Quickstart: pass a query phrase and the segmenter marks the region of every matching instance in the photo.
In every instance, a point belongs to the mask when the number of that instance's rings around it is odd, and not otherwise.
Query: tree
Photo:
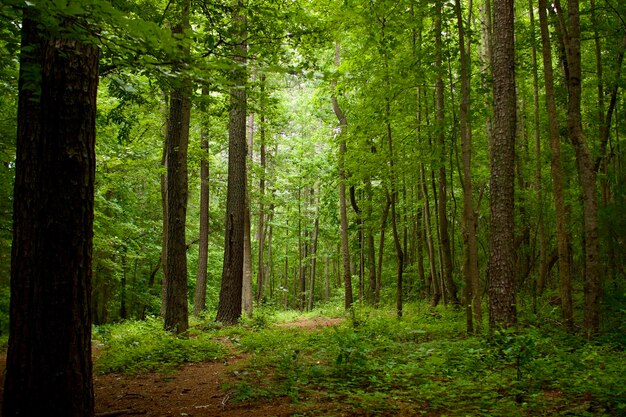
[[[343,270],[343,279],[345,291],[344,299],[345,309],[350,309],[353,303],[352,282],[350,267],[347,210],[346,183],[346,178],[344,165],[347,148],[345,136],[347,128],[347,119],[338,102],[335,89],[337,81],[333,81],[333,86],[332,102],[333,110],[339,122],[339,127],[338,131],[339,139],[339,154],[338,158],[339,170],[339,191],[340,213],[341,245],[341,251]],[[336,42],[335,49],[335,59],[334,63],[337,68],[340,63],[340,44]]]
[[[247,80],[247,72],[245,68],[247,49],[246,40],[246,20],[242,10],[243,2],[238,0],[234,12],[234,23],[238,39],[234,49],[236,66],[233,71],[233,86],[230,90],[229,135],[229,148],[225,235],[223,267],[219,303],[216,320],[225,324],[234,324],[239,321],[242,311],[243,251],[246,180],[246,113],[247,105],[245,88]]]
[[[515,283],[514,214],[514,196],[516,113],[514,22],[514,13],[513,0],[493,0],[494,21],[493,28],[493,60],[492,65],[493,77],[494,123],[493,135],[491,139],[490,150],[491,175],[490,179],[491,207],[489,277],[490,281],[489,292],[489,323],[492,330],[498,326],[510,326],[516,323]]]
[[[457,298],[455,285],[452,276],[452,271],[453,267],[451,249],[447,209],[447,193],[446,166],[445,162],[446,158],[445,133],[445,112],[442,57],[442,14],[443,0],[438,0],[436,5],[435,26],[435,69],[436,73],[435,90],[436,134],[439,147],[440,157],[440,162],[438,175],[439,199],[437,203],[441,250],[443,265],[443,283],[445,287],[442,292],[447,296],[447,300],[456,305],[459,303]]]
[[[460,108],[460,123],[462,147],[463,195],[463,216],[464,266],[465,279],[468,332],[481,331],[482,321],[482,313],[479,283],[478,258],[478,244],[476,234],[477,223],[476,223],[473,199],[473,191],[471,171],[471,156],[472,152],[471,135],[471,129],[469,117],[470,111],[470,84],[469,75],[470,71],[469,42],[467,50],[465,44],[465,30],[462,17],[461,0],[456,0],[455,7],[459,36],[461,83],[462,96]]]
[[[579,0],[568,0],[567,25],[560,4],[560,0],[556,0],[556,5],[561,23],[561,32],[565,48],[567,63],[566,79],[568,90],[568,128],[569,136],[575,151],[583,205],[585,273],[585,314],[584,327],[589,337],[599,332],[601,291],[600,261],[598,227],[598,212],[596,190],[596,178],[593,159],[583,131],[581,107],[582,93],[581,42]]]
[[[43,12],[28,8],[24,10],[20,64],[18,124],[11,279],[11,320],[3,408],[3,416],[38,416],[54,414],[74,417],[93,416],[94,401],[92,379],[90,298],[91,294],[94,188],[95,170],[95,126],[99,52],[86,30],[87,24],[70,16],[48,16],[42,21]],[[59,19],[54,28],[47,25],[54,19]]]
[[[539,0],[539,10],[540,28],[542,40],[542,51],[544,70],[545,97],[549,124],[549,138],[551,153],[551,174],[553,186],[553,193],[556,215],[557,249],[558,255],[560,294],[561,298],[562,316],[567,326],[571,326],[573,322],[573,315],[571,287],[571,269],[569,249],[568,245],[569,235],[567,230],[568,218],[568,210],[565,200],[559,129],[557,116],[551,46],[550,38],[548,29],[547,8],[546,0]]]
[[[187,275],[187,268],[185,227],[187,214],[188,183],[187,174],[187,155],[191,107],[191,81],[186,76],[176,80],[170,95],[170,105],[167,136],[167,244],[165,269],[166,283],[166,289],[165,328],[176,333],[185,332],[188,328]],[[189,28],[189,0],[182,0],[177,4],[180,9],[180,19],[173,29],[173,34],[184,34]],[[183,56],[189,53],[185,50]]]
[[[206,295],[208,256],[209,224],[209,164],[208,160],[209,156],[209,145],[207,129],[204,126],[201,132],[201,149],[203,152],[200,168],[200,182],[201,186],[200,193],[200,219],[199,242],[199,248],[197,274],[196,285],[194,299],[194,307],[193,312],[195,316],[199,316],[206,306]],[[203,88],[203,95],[208,95],[208,88]]]

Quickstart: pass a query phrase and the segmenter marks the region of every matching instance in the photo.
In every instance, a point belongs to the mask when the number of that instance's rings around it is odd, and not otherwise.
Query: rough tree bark
[[[10,317],[10,333],[4,391],[3,416],[28,416],[61,415],[71,417],[92,417],[94,412],[91,348],[91,291],[95,158],[95,124],[99,50],[70,18],[62,23],[64,30],[52,35],[38,19],[37,12],[26,10],[22,23],[22,37],[20,63],[16,171],[14,195]]]
[[[242,311],[243,250],[246,176],[246,115],[247,103],[245,86],[247,79],[247,72],[245,68],[247,48],[246,37],[246,20],[241,9],[243,5],[242,0],[237,0],[233,16],[240,42],[234,46],[235,62],[238,66],[233,71],[233,77],[234,85],[230,90],[229,135],[228,183],[226,208],[224,258],[219,301],[216,320],[228,325],[236,324],[240,319]]]
[[[188,329],[188,320],[186,239],[185,234],[188,190],[187,167],[187,151],[189,139],[189,132],[191,105],[191,82],[188,77],[176,80],[177,85],[173,86],[170,97],[170,110],[168,123],[167,144],[167,210],[168,214],[167,229],[166,261],[165,265],[166,275],[166,303],[164,321],[165,328],[177,334],[184,332]],[[180,19],[172,30],[173,34],[181,34],[189,28],[189,0],[181,0],[178,5],[180,9]],[[188,49],[182,53],[188,55]]]
[[[493,66],[494,129],[490,149],[491,174],[490,179],[491,199],[490,250],[489,275],[490,279],[489,294],[489,323],[492,330],[499,326],[511,326],[516,323],[514,225],[514,195],[516,112],[514,29],[514,13],[513,0],[494,0],[493,5],[494,18],[493,33]]]

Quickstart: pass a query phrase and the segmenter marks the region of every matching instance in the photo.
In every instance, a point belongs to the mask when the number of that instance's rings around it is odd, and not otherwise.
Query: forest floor
[[[520,328],[498,332],[487,338],[482,335],[466,335],[464,311],[442,308],[434,310],[416,302],[401,320],[396,319],[394,309],[361,309],[348,316],[342,313],[343,305],[333,306],[297,318],[296,313],[259,309],[256,316],[242,321],[242,325],[223,327],[215,324],[210,315],[196,320],[185,337],[175,337],[164,330],[159,317],[94,327],[93,338],[95,407],[96,417],[127,416],[176,417],[180,416],[267,417],[380,417],[500,416],[523,417],[568,415],[626,417],[626,340],[621,330],[606,333],[601,340],[585,341],[582,335],[574,335],[554,326]],[[6,355],[0,351],[0,372],[4,373]]]
[[[96,407],[96,416],[131,416],[135,415],[161,417],[177,416],[270,417],[292,416],[295,410],[291,400],[285,396],[265,401],[261,400],[239,402],[231,401],[231,396],[223,386],[235,377],[251,356],[240,352],[228,338],[219,339],[231,352],[226,359],[215,362],[187,364],[180,369],[168,374],[154,373],[135,375],[116,373],[94,376],[94,384]],[[344,319],[316,317],[278,324],[283,327],[314,330],[339,324]]]

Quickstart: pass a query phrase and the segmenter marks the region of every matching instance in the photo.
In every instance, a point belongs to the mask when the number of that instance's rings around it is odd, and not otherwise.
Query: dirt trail
[[[228,392],[222,390],[222,385],[230,380],[237,365],[243,363],[250,356],[239,353],[230,345],[229,347],[233,353],[224,360],[208,363],[188,364],[171,374],[150,373],[138,375],[115,373],[103,375],[94,375],[95,409],[97,417],[132,416],[167,417],[174,416],[211,417],[288,417],[295,412],[289,398],[275,398],[268,402],[233,402]],[[343,319],[331,318],[313,318],[278,324],[281,327],[290,327],[313,330],[339,324]],[[1,353],[0,358],[0,372],[4,374],[6,363],[6,353]],[[3,387],[0,383],[0,407],[2,403]],[[224,339],[225,344],[230,343]]]
[[[182,416],[207,417],[211,416],[230,417],[287,417],[295,412],[288,398],[275,398],[269,402],[232,402],[229,394],[220,387],[230,379],[234,367],[250,357],[234,352],[224,361],[211,363],[189,364],[170,375],[152,373],[135,376],[122,374],[96,375],[94,381],[97,416],[131,416],[135,415],[159,417]],[[278,324],[282,327],[294,327],[313,330],[319,328],[339,324],[342,319],[322,318],[313,318]]]

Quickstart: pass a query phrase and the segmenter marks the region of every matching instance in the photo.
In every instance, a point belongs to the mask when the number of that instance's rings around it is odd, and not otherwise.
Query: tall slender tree
[[[177,79],[171,90],[167,138],[167,243],[165,271],[166,281],[166,304],[164,321],[165,328],[175,333],[185,332],[188,328],[188,322],[186,236],[185,237],[188,192],[187,161],[191,107],[191,81],[188,77],[184,76]],[[173,34],[185,39],[185,31],[189,30],[189,16],[190,0],[181,0],[176,3],[178,20],[173,27]],[[183,60],[188,56],[189,52],[188,46],[182,45],[182,52]],[[185,62],[179,62],[177,66],[182,67]]]
[[[461,84],[462,96],[460,108],[460,118],[463,178],[463,212],[464,269],[466,292],[467,326],[469,332],[475,331],[480,332],[482,323],[482,313],[479,283],[478,258],[478,245],[476,233],[477,224],[473,200],[473,189],[471,172],[472,146],[471,127],[469,118],[470,110],[470,83],[469,76],[470,72],[469,41],[467,50],[465,43],[465,31],[460,0],[455,1],[455,10],[459,35],[459,40],[461,67]]]
[[[561,25],[561,33],[566,54],[567,62],[566,80],[568,89],[568,128],[569,136],[575,151],[583,205],[585,273],[585,314],[584,327],[589,337],[599,332],[600,316],[601,284],[599,250],[598,219],[598,212],[596,190],[596,176],[592,156],[583,131],[581,107],[582,92],[581,41],[579,0],[568,0],[567,20],[561,9],[559,0],[555,1]]]
[[[206,290],[208,274],[208,251],[209,229],[209,159],[209,144],[207,128],[203,126],[201,133],[201,144],[202,158],[200,164],[200,218],[198,264],[197,269],[196,286],[194,296],[194,305],[193,312],[195,316],[199,316],[206,306]],[[205,86],[203,89],[203,95],[208,95],[208,90]]]
[[[445,135],[445,110],[443,76],[444,72],[442,58],[442,16],[443,0],[437,0],[434,26],[435,38],[435,69],[436,73],[435,82],[435,92],[436,134],[440,152],[438,176],[439,198],[437,206],[438,210],[438,215],[441,251],[442,256],[443,270],[442,280],[445,286],[446,300],[454,304],[458,304],[458,299],[456,293],[456,286],[453,280],[452,273],[453,266],[450,239],[447,202],[446,150]]]
[[[346,178],[345,174],[344,161],[347,150],[346,140],[345,138],[347,127],[347,118],[340,106],[335,92],[336,81],[333,81],[333,86],[332,102],[333,110],[339,122],[339,154],[338,158],[339,170],[339,189],[340,211],[341,245],[341,250],[343,270],[343,280],[345,292],[344,299],[345,308],[350,309],[353,303],[352,282],[350,264],[348,228],[346,186]],[[340,44],[336,42],[335,49],[335,58],[334,63],[337,68],[340,64]]]
[[[573,324],[573,315],[571,281],[571,267],[569,249],[569,234],[567,229],[568,219],[568,210],[565,200],[563,173],[561,158],[561,150],[555,93],[551,44],[549,31],[546,0],[539,0],[538,9],[542,42],[542,51],[544,70],[544,78],[545,96],[549,127],[549,138],[551,153],[551,175],[553,186],[553,194],[556,216],[556,231],[559,272],[559,279],[562,313],[566,326]]]
[[[489,321],[491,330],[499,326],[510,326],[516,324],[514,222],[514,197],[516,114],[514,21],[514,11],[513,0],[493,0],[494,23],[493,28],[493,61],[492,65],[493,75],[494,126],[490,147],[490,155],[491,175],[490,180],[491,206],[489,280]]]
[[[228,177],[225,228],[224,258],[219,303],[216,320],[225,324],[234,324],[239,321],[242,311],[243,251],[246,180],[246,117],[247,101],[246,92],[247,72],[245,67],[247,59],[246,22],[243,0],[237,0],[233,14],[235,31],[237,38],[234,50],[234,60],[236,65],[233,71],[233,86],[230,91]]]

